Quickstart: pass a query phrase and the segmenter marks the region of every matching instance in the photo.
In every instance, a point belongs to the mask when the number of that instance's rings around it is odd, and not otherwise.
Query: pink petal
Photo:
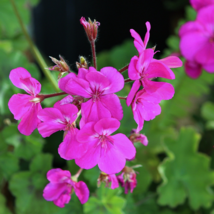
[[[166,100],[171,99],[174,95],[175,92],[173,86],[169,83],[163,82],[159,82],[151,81],[147,79],[146,80],[142,80],[144,81],[143,83],[144,89],[145,87],[146,92],[150,93],[154,93],[155,92],[157,96],[161,99]]]
[[[166,65],[166,66],[170,68],[175,68],[180,67],[184,64],[182,62],[178,57],[174,56],[170,56],[159,60],[161,62]]]
[[[9,78],[13,84],[14,85],[19,88],[23,89],[22,86],[23,88],[23,84],[19,81],[22,79],[31,78],[31,75],[25,68],[19,67],[17,68],[16,68],[12,70],[11,71],[9,75]]]
[[[118,119],[116,120],[121,120],[123,117],[123,110],[121,105],[120,100],[116,94],[107,94],[109,95],[102,96],[101,95],[100,100],[103,106],[110,111],[111,115],[111,117]],[[106,117],[108,117],[108,115],[103,116]]]
[[[194,33],[189,33],[184,35],[181,39],[180,44],[180,49],[182,54],[186,59],[190,61],[194,61],[195,54],[207,43],[207,39],[202,33],[192,32]]]
[[[115,147],[117,147],[118,150],[123,154],[126,159],[132,159],[134,156],[135,158],[136,150],[132,142],[123,134],[119,133],[120,134],[113,135],[112,138],[114,139],[114,143]]]
[[[37,127],[39,122],[37,117],[38,111],[39,111],[43,108],[41,108],[41,104],[39,103],[36,104],[32,103],[31,107],[25,114],[22,118],[21,121],[18,126],[18,130],[21,131],[19,132],[25,135],[30,135]]]
[[[200,64],[194,62],[188,61],[186,61],[184,67],[185,65],[185,71],[188,76],[194,79],[198,78],[201,74],[202,72],[202,68]]]
[[[83,204],[87,202],[89,197],[89,193],[90,193],[88,188],[86,184],[82,181],[78,181],[80,182],[75,183],[74,190],[82,205]]]
[[[31,107],[33,104],[33,103],[29,101],[34,98],[33,97],[29,95],[21,94],[14,94],[10,99],[8,103],[8,106],[13,115],[16,120],[20,120]]]
[[[214,0],[190,0],[190,2],[193,8],[197,11],[198,11],[202,8],[206,6],[214,4]]]
[[[111,189],[114,189],[119,187],[119,183],[115,174],[110,174],[112,175],[109,175],[111,183]]]
[[[61,208],[62,208],[66,205],[64,204],[68,204],[71,198],[71,195],[69,194],[64,194],[62,193],[59,197],[58,199],[57,197],[57,199],[53,201],[55,205]]]
[[[88,169],[92,168],[97,165],[100,158],[101,148],[100,146],[97,146],[98,140],[93,142],[88,141],[88,149],[84,155],[80,158],[75,159],[75,163],[80,167],[84,169]],[[78,140],[78,136],[77,134],[77,138]],[[86,123],[85,127],[87,125]]]
[[[138,132],[140,132],[143,128],[144,122],[144,118],[143,118],[141,113],[139,112],[139,108],[135,107],[135,110],[131,109],[133,110],[133,114],[135,122],[138,124],[137,131]],[[136,103],[135,106],[137,106]]]
[[[117,92],[123,89],[124,85],[124,78],[122,74],[118,72],[115,68],[111,67],[105,67],[100,70],[100,71],[109,81],[110,82],[110,86],[105,90],[104,94],[108,94]]]
[[[82,78],[82,79],[86,80],[86,74],[90,71],[84,68],[80,68],[79,70],[78,68],[78,76],[77,74],[78,78]]]
[[[78,110],[78,109],[75,105],[71,104],[59,105],[57,105],[55,103],[54,108],[57,108],[61,113],[65,119],[63,119],[67,121],[66,122],[71,124],[72,123],[73,123],[77,116]]]
[[[210,28],[210,32],[213,32],[214,14],[213,16],[214,12],[214,4],[212,4],[207,7],[205,7],[199,10],[197,15],[197,19],[195,19],[203,25]]]
[[[127,97],[126,102],[127,106],[131,106],[130,105],[135,95],[140,87],[141,84],[139,80],[136,80],[133,84],[131,89]]]
[[[55,168],[57,169],[52,169],[47,172],[47,179],[52,183],[60,183],[64,182],[66,177],[67,177],[69,180],[71,176],[70,171],[66,170],[63,170],[59,168]]]
[[[146,47],[148,43],[150,37],[150,33],[151,27],[150,22],[146,22],[146,25],[147,31],[144,38],[144,46]]]
[[[214,64],[210,64],[209,65],[205,65],[204,64],[203,69],[205,69],[207,72],[212,73],[214,72]]]
[[[36,79],[32,78],[28,78],[24,79],[20,79],[20,81],[22,88],[23,89],[28,93],[34,96],[36,96],[39,92],[40,94],[41,88],[41,84]]]
[[[73,95],[78,95],[86,98],[90,98],[91,96],[90,94],[91,90],[89,84],[86,80],[80,78],[74,77],[72,77],[67,83],[65,87],[65,92],[66,92]]]
[[[195,21],[190,21],[182,25],[180,29],[179,30],[179,36],[181,37],[185,35],[186,34],[194,32],[200,32],[204,30],[204,26],[200,23]]]
[[[135,30],[131,29],[130,30],[131,36],[135,39],[134,42],[134,44],[139,53],[140,54],[145,48],[144,44],[141,38],[137,32]]]
[[[70,104],[72,101],[73,103],[74,98],[70,95],[67,96],[63,98],[63,99],[56,102],[54,106],[60,105],[59,106],[61,105]]]
[[[58,152],[61,158],[65,159],[66,160],[70,160],[74,159],[79,158],[86,152],[87,148],[87,144],[78,142],[76,139],[76,134],[78,133],[78,129],[75,129],[68,131],[64,138],[63,142],[59,145]]]
[[[207,41],[201,49],[196,53],[195,58],[196,62],[198,62],[198,63],[203,65],[210,64],[214,64],[214,43],[212,42]],[[214,24],[213,25],[214,27]]]
[[[94,130],[101,135],[109,135],[114,132],[120,127],[120,123],[117,119],[111,118],[106,118],[99,120],[94,126]]]
[[[146,78],[155,78],[160,77],[168,79],[175,79],[175,76],[172,70],[163,63],[159,61],[155,60],[157,61],[154,61],[150,63],[146,72],[147,74]]]
[[[69,73],[69,74],[62,78],[61,77],[58,83],[59,84],[59,88],[63,91],[67,93],[68,93],[70,92],[66,90],[66,87],[69,81],[74,77],[76,77],[76,74],[72,73]]]
[[[87,143],[94,140],[94,136],[96,133],[96,131],[94,129],[95,122],[90,122],[86,124],[85,124],[81,130],[77,133],[76,137],[77,141],[81,142],[82,143]]]
[[[85,123],[93,121],[95,121],[95,122],[103,118],[111,117],[111,113],[110,112],[103,104],[100,100],[95,101],[95,102],[91,99],[81,105],[82,114],[83,120],[84,118]]]
[[[138,61],[138,57],[137,56],[133,56],[135,57],[132,57],[128,68],[128,75],[131,80],[137,80],[141,78],[140,74],[136,67]]]
[[[108,174],[114,174],[119,172],[124,168],[125,164],[126,161],[123,153],[121,152],[124,152],[119,150],[120,148],[115,147],[117,146],[112,146],[110,149],[106,150],[105,154],[103,154],[100,158],[99,163],[98,161],[98,165],[100,169],[100,170]],[[114,137],[113,135],[112,138]],[[115,141],[114,143],[116,143]]]
[[[43,197],[48,201],[52,201],[58,199],[63,192],[67,192],[68,190],[67,184],[65,183],[49,183],[49,185],[48,183],[43,191]]]

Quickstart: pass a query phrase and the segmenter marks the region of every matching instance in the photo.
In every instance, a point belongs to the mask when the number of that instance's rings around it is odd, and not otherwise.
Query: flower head
[[[18,126],[19,131],[23,134],[26,135],[30,135],[37,127],[40,121],[37,117],[37,113],[42,109],[41,105],[42,97],[38,95],[41,89],[41,84],[35,79],[31,77],[31,75],[26,69],[19,67],[20,68],[13,69],[10,73],[9,77],[12,83],[17,87],[22,89],[26,91],[29,95],[25,94],[16,94],[11,97],[9,101],[8,106],[10,110],[13,114],[15,119],[18,120],[22,119]]]
[[[82,181],[77,182],[71,179],[71,175],[69,171],[65,170],[62,170],[58,168],[57,169],[53,169],[49,170],[47,174],[47,178],[50,182],[51,183],[47,184],[43,192],[43,197],[48,201],[53,201],[55,205],[56,205],[62,208],[63,207],[69,202],[71,198],[71,195],[74,191],[77,196],[82,204],[86,203],[89,197],[89,190],[86,184]]]
[[[132,193],[137,184],[136,175],[135,171],[130,167],[125,166],[122,173],[121,174],[117,176],[118,180],[122,187],[124,187],[125,191],[125,194],[129,194],[128,193],[130,189],[131,194]]]
[[[89,19],[87,22],[84,17],[81,17],[80,22],[83,26],[87,35],[88,38],[90,42],[92,42],[96,40],[97,36],[97,32],[98,26],[101,24],[95,20],[92,22],[90,18]]]
[[[82,129],[78,132],[77,136],[77,140],[81,143],[88,145],[87,149],[83,156],[80,158],[75,159],[77,165],[85,169],[89,169],[93,167],[98,164],[101,171],[107,174],[112,174],[120,172],[125,166],[126,159],[131,159],[135,156],[136,150],[131,141],[123,134],[110,135],[118,129],[120,125],[119,121],[113,118],[104,118],[96,122],[90,122],[84,125]]]
[[[111,189],[114,189],[119,187],[119,184],[117,178],[115,174],[110,174],[110,175],[103,172],[101,172],[99,177],[97,181],[99,187],[101,182],[102,182],[106,184],[106,187],[110,187],[109,186],[111,182]]]
[[[148,144],[148,140],[146,136],[142,134],[139,133],[136,129],[132,129],[131,134],[129,138],[133,143],[138,142],[139,142],[145,146],[149,145]]]
[[[214,5],[214,0],[190,0],[190,2],[193,8],[197,11],[198,11],[202,8],[210,5]]]

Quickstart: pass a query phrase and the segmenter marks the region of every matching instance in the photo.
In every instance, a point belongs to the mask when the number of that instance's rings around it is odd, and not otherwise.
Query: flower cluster
[[[37,128],[42,137],[47,137],[60,130],[64,131],[63,139],[58,148],[58,152],[61,157],[66,160],[70,160],[74,159],[76,164],[80,167],[80,171],[72,177],[69,171],[58,169],[53,169],[48,172],[47,177],[50,182],[45,188],[43,196],[46,200],[53,201],[57,206],[62,207],[71,199],[72,190],[76,193],[81,203],[85,203],[88,199],[89,195],[89,191],[85,183],[77,180],[82,169],[90,169],[97,165],[102,173],[98,179],[98,183],[105,181],[108,187],[111,182],[111,188],[117,188],[121,184],[125,189],[126,194],[130,188],[131,193],[137,184],[136,175],[133,169],[126,166],[126,161],[130,161],[134,159],[136,154],[134,143],[138,141],[146,146],[148,143],[146,136],[140,134],[145,120],[153,120],[161,111],[159,104],[162,100],[167,100],[172,98],[174,94],[174,88],[170,83],[154,81],[155,78],[160,77],[168,79],[175,79],[174,74],[170,68],[181,67],[182,63],[177,57],[173,56],[158,60],[154,59],[155,52],[153,48],[146,48],[149,38],[151,26],[149,22],[146,23],[147,31],[143,42],[140,37],[134,30],[130,30],[131,34],[134,39],[134,44],[138,52],[138,56],[133,56],[128,66],[125,67],[119,71],[112,67],[105,67],[97,71],[94,41],[96,40],[98,26],[98,22],[94,21],[86,22],[84,18],[81,18],[81,22],[92,45],[92,51],[94,66],[89,67],[85,60],[81,57],[80,63],[77,63],[78,73],[76,74],[71,72],[64,59],[60,56],[60,61],[51,58],[56,65],[49,70],[55,70],[60,72],[58,85],[63,92],[49,95],[40,94],[41,84],[36,80],[23,68],[17,68],[11,71],[10,75],[10,79],[14,85],[26,91],[29,95],[17,94],[19,95],[13,95],[9,102],[9,107],[15,119],[20,120],[19,129],[22,134],[29,135]],[[125,99],[128,106],[131,106],[134,118],[137,124],[137,129],[133,130],[129,138],[122,133],[112,134],[120,128],[120,122],[123,117],[123,110],[119,99]],[[50,97],[67,94],[63,99],[56,102],[53,107],[42,109],[41,102],[45,99]],[[115,94],[124,88],[124,83],[134,81],[131,90],[127,97],[120,97]],[[121,73],[128,69],[129,80],[125,80]],[[116,176],[121,170],[122,174]],[[62,77],[66,72],[66,76]]]
[[[182,55],[186,58],[185,66],[185,70],[188,76],[192,78],[198,78],[200,75],[203,69],[210,73],[214,72],[214,0],[190,0],[193,7],[197,12],[197,16],[195,21],[190,21],[181,26],[179,31],[179,35],[181,39],[180,44],[180,48]]]

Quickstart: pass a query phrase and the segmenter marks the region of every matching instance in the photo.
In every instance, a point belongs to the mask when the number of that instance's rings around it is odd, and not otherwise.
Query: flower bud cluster
[[[21,134],[30,135],[36,127],[43,138],[48,137],[58,131],[64,131],[64,135],[58,149],[59,156],[66,160],[70,160],[74,159],[76,164],[82,169],[90,169],[97,165],[102,173],[98,179],[98,183],[105,181],[108,187],[111,181],[111,188],[116,188],[119,186],[118,181],[125,189],[126,194],[129,188],[131,193],[137,184],[136,175],[133,169],[126,166],[126,161],[134,160],[136,153],[134,142],[140,141],[145,147],[148,143],[147,138],[139,132],[143,129],[144,120],[148,121],[154,119],[161,111],[159,104],[161,100],[171,99],[174,94],[174,89],[171,84],[164,82],[157,82],[152,79],[159,77],[170,79],[175,79],[174,74],[170,68],[180,67],[182,63],[177,57],[173,56],[158,60],[154,59],[155,52],[153,48],[146,49],[149,38],[151,25],[147,22],[147,32],[143,42],[137,33],[133,30],[130,31],[139,54],[131,59],[128,68],[128,73],[130,80],[134,82],[130,91],[126,100],[127,105],[132,107],[134,119],[137,124],[137,129],[133,131],[129,139],[124,133],[112,134],[119,129],[123,115],[123,111],[120,98],[115,94],[124,88],[125,81],[120,71],[112,67],[102,67],[99,72],[95,67],[88,66],[86,61],[82,56],[77,66],[78,70],[77,74],[70,72],[69,67],[61,56],[59,61],[53,58],[52,59],[55,64],[54,69],[60,72],[60,74],[67,73],[67,75],[58,80],[59,87],[63,92],[58,94],[46,95],[40,94],[41,84],[36,80],[23,68],[17,68],[11,71],[10,75],[10,79],[15,86],[23,89],[30,95],[22,94],[13,95],[9,102],[9,108],[14,115],[14,118],[21,121],[18,127]],[[69,202],[72,191],[75,192],[82,203],[86,202],[89,196],[89,192],[85,183],[81,181],[77,182],[78,176],[72,178],[69,171],[58,169],[53,169],[47,173],[47,177],[50,182],[44,189],[44,198],[53,202],[58,206],[62,207]],[[81,23],[84,27],[90,41],[96,39],[97,35],[98,22],[94,21],[86,22],[84,18],[81,18]],[[58,96],[57,95],[68,94],[63,99],[56,102],[53,107],[41,109],[41,101],[49,97]],[[122,172],[123,173],[116,177],[116,173]],[[80,122],[77,125],[78,117]],[[143,89],[139,89],[142,85]]]

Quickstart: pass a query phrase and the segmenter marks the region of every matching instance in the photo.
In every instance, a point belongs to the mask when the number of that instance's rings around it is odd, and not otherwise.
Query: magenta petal
[[[175,76],[172,70],[167,66],[163,63],[159,61],[155,60],[157,61],[154,61],[150,63],[148,68],[146,72],[147,74],[146,78],[155,78],[160,77],[168,79],[175,79]]]
[[[131,89],[127,97],[126,102],[127,106],[131,106],[130,105],[135,95],[140,87],[141,84],[139,80],[136,80],[133,84]]]
[[[65,90],[64,91],[70,94],[74,95],[78,95],[86,98],[90,98],[91,96],[90,94],[91,90],[89,84],[86,80],[80,78],[74,77],[72,77],[67,83],[65,87]]]
[[[85,124],[81,130],[77,133],[76,137],[77,141],[81,142],[82,143],[87,143],[94,140],[94,136],[96,133],[95,129],[94,131],[94,126],[95,122],[90,122],[86,124]]]
[[[86,74],[90,71],[84,68],[79,68],[78,73],[78,78],[82,78],[82,79],[86,80]]]
[[[207,39],[202,33],[195,32],[186,34],[181,38],[180,43],[180,49],[182,54],[187,60],[194,61],[195,54],[207,43]]]
[[[188,76],[194,79],[198,78],[201,74],[202,72],[202,66],[199,64],[194,62],[186,61],[184,67],[185,65],[185,71]]]
[[[146,25],[147,31],[144,38],[144,46],[146,47],[148,43],[150,37],[150,33],[151,27],[150,22],[146,22]]]
[[[99,120],[94,126],[94,130],[101,135],[107,135],[105,134],[109,135],[114,132],[120,127],[120,123],[117,119],[111,118],[106,118]]]
[[[203,65],[204,64],[214,64],[214,43],[212,43],[208,41],[207,41],[201,49],[196,53],[195,58],[196,62],[197,62]]]
[[[100,146],[97,146],[98,141],[93,141],[95,142],[88,142],[88,149],[84,155],[80,158],[76,158],[75,161],[76,164],[80,167],[84,169],[88,169],[92,168],[97,165],[100,158],[101,148]],[[87,125],[86,123],[85,127]]]
[[[139,57],[136,56],[132,57],[130,63],[128,67],[128,75],[131,80],[137,80],[141,78],[140,74],[136,68],[137,62],[138,62],[138,58]]]
[[[57,101],[54,105],[54,106],[58,106],[59,104],[59,106],[67,104],[71,104],[69,103],[73,102],[74,98],[70,95],[69,95],[65,97],[61,100]]]
[[[71,198],[71,195],[69,194],[61,194],[57,199],[53,201],[55,205],[61,208],[62,208],[66,205],[64,204],[68,204]]]
[[[121,149],[113,145],[112,147],[106,150],[104,154],[100,157],[100,159],[98,163],[100,170],[108,174],[114,174],[119,172],[124,168],[125,164],[126,161],[123,153],[122,153],[123,151],[118,150]],[[114,137],[113,135],[112,138]],[[114,143],[116,144],[115,141]]]
[[[111,183],[111,189],[114,189],[119,187],[119,183],[117,178],[115,174],[110,174],[112,175],[109,175]]]
[[[151,81],[147,79],[148,80],[144,80],[143,85],[146,91],[146,92],[150,93],[154,93],[155,92],[156,94],[160,99],[167,100],[171,99],[174,95],[175,92],[173,86],[169,83],[163,82],[159,82]]]
[[[185,35],[186,34],[194,32],[199,32],[204,30],[204,29],[203,25],[195,21],[190,21],[181,26],[181,28],[179,30],[179,36],[181,37]]]
[[[38,117],[37,119],[38,110],[39,112],[42,108],[41,109],[41,104],[39,103],[36,104],[32,103],[31,107],[22,118],[21,121],[18,126],[18,130],[23,134],[25,135],[29,135],[37,128],[38,122]]]
[[[33,104],[33,103],[29,101],[34,98],[33,97],[29,95],[21,94],[14,94],[10,99],[8,103],[8,106],[13,115],[16,120],[20,120],[31,107]]]
[[[94,102],[91,98],[90,100],[89,100],[81,105],[82,114],[83,120],[84,118],[85,123],[93,121],[95,121],[95,122],[103,118],[111,117],[111,114],[109,110],[104,106],[102,102],[98,100]]]
[[[11,71],[9,75],[9,78],[13,84],[14,85],[19,88],[23,89],[22,86],[23,88],[23,84],[19,81],[22,79],[31,78],[31,74],[25,69],[21,67],[17,67],[19,68],[16,68],[12,70]]]
[[[135,30],[131,29],[130,30],[131,36],[135,39],[134,42],[134,46],[135,46],[139,53],[140,54],[145,48],[144,44],[141,38],[137,32]]]
[[[211,6],[205,7],[203,8],[198,11],[197,18],[196,20],[203,25],[208,27],[211,33],[212,32],[213,34],[213,28],[214,18],[213,13],[214,15],[214,4],[209,5]],[[209,24],[209,28],[208,26]]]
[[[111,115],[111,117],[118,119],[116,120],[121,120],[123,117],[123,111],[122,106],[120,102],[120,100],[116,94],[107,94],[109,95],[102,96],[101,95],[100,100],[103,106],[110,111]],[[104,116],[107,117],[108,117],[108,115]]]
[[[75,105],[71,104],[59,105],[57,105],[55,103],[54,108],[57,108],[61,113],[65,119],[63,119],[67,121],[66,122],[71,124],[72,123],[73,123],[77,116],[78,110],[78,109]]]
[[[82,205],[83,204],[87,202],[89,197],[89,193],[90,193],[88,188],[86,184],[82,181],[78,181],[80,182],[75,183],[74,188],[75,193],[79,199]]]
[[[214,0],[190,0],[190,2],[193,8],[197,11],[198,11],[202,8],[207,6],[210,5],[214,4]]]
[[[212,73],[214,72],[214,64],[210,64],[209,65],[205,65],[204,64],[203,69],[205,69],[207,72]]]
[[[20,79],[20,83],[22,84],[22,89],[24,90],[28,93],[34,96],[36,96],[41,90],[41,84],[36,79],[32,78],[27,78],[25,79]]]
[[[118,72],[115,68],[111,67],[105,67],[101,69],[100,72],[109,80],[110,84],[108,88],[106,89],[105,90],[104,94],[108,94],[117,92],[121,90],[124,86],[124,78],[122,74]]]
[[[131,159],[135,156],[136,152],[136,150],[132,142],[123,134],[119,133],[120,134],[113,135],[112,137],[114,140],[114,146],[117,147],[118,150],[123,154],[126,159]]]
[[[135,122],[138,124],[137,131],[138,132],[140,132],[143,128],[144,122],[144,118],[142,116],[141,112],[139,112],[139,108],[136,108],[136,110],[133,110],[133,114]]]
[[[74,77],[76,77],[76,74],[72,73],[69,73],[69,74],[62,78],[61,77],[58,83],[59,84],[59,88],[63,91],[67,93],[68,93],[70,92],[66,90],[66,87],[69,81]]]
[[[59,197],[62,193],[67,191],[67,187],[68,188],[66,183],[49,183],[49,185],[48,183],[43,191],[43,197],[48,201],[52,201],[58,199]]]
[[[65,177],[70,178],[71,176],[70,171],[66,170],[63,170],[59,168],[55,168],[57,169],[52,169],[47,172],[47,179],[52,183],[59,183],[64,181]]]
[[[63,116],[59,109],[55,108],[46,108],[42,109],[42,110],[38,112],[38,118],[42,121],[48,122],[49,121],[53,121],[63,124],[64,120],[65,121]]]
[[[76,135],[78,131],[78,129],[75,129],[68,131],[65,137],[64,138],[63,142],[59,145],[58,152],[61,158],[65,159],[66,160],[71,160],[76,158],[80,158],[86,152],[87,148],[87,144],[85,143],[81,143],[76,140]]]
[[[171,56],[158,60],[163,63],[170,68],[175,68],[180,67],[184,64],[182,62],[178,57],[174,56]]]

